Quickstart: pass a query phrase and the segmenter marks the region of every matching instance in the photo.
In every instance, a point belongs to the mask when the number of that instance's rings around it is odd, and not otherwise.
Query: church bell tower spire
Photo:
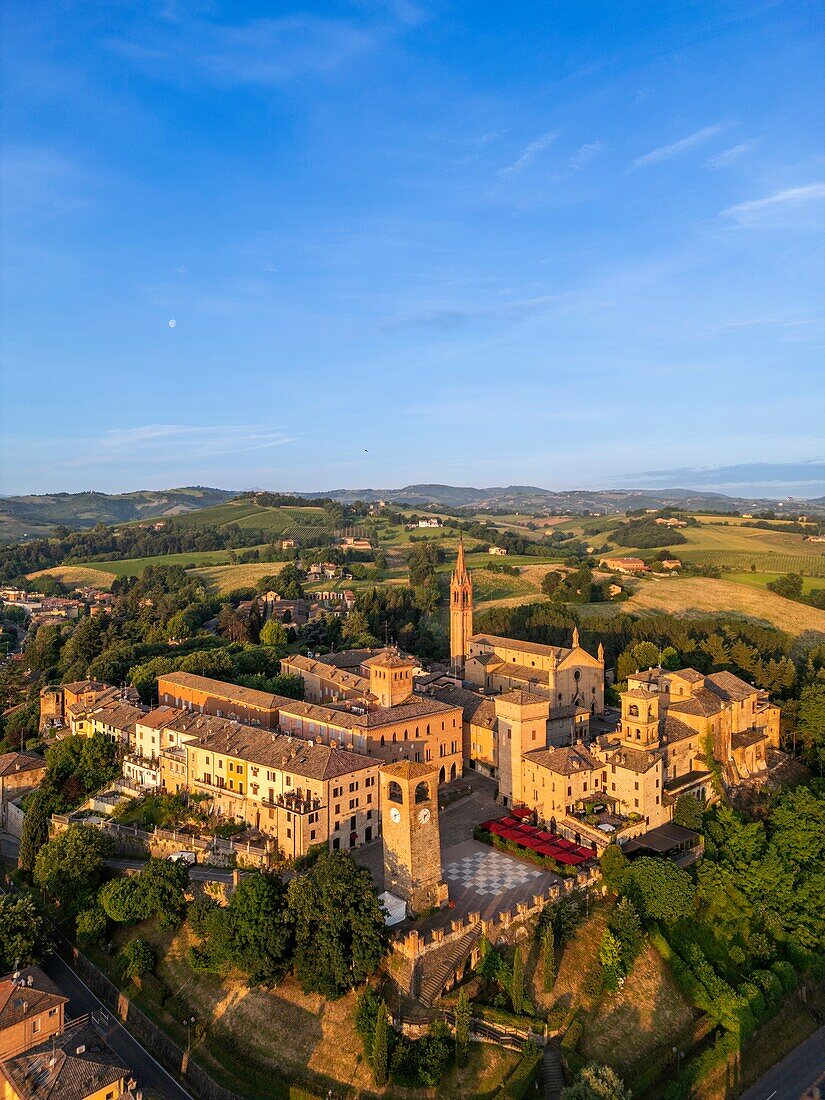
[[[463,539],[462,535],[459,542],[456,566],[451,578],[450,589],[450,614],[451,660],[453,671],[463,675],[465,659],[469,651],[469,641],[473,633],[473,586],[466,566]]]

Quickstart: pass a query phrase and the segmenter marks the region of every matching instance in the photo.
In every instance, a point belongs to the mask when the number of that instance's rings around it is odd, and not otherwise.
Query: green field
[[[148,566],[187,565],[228,564],[231,560],[229,550],[217,550],[215,551],[195,551],[142,558],[83,563],[84,569],[91,569],[119,576],[139,576]]]
[[[768,583],[776,580],[785,574],[778,572],[744,572],[727,574],[724,579],[759,589],[766,589]],[[803,581],[803,595],[807,595],[816,590],[825,588],[825,578],[804,576]]]
[[[273,537],[314,537],[333,533],[333,524],[323,508],[311,506],[303,507],[263,507],[253,501],[242,500],[218,505],[179,518],[179,522],[185,526],[225,526],[233,524],[245,529],[259,530]]]

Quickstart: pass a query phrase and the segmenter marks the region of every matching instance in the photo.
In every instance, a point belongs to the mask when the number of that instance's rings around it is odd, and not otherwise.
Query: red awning
[[[511,811],[512,815],[520,819],[525,819],[530,817],[533,812],[523,805],[518,807],[513,807]]]
[[[518,827],[520,823],[519,819],[509,816],[501,819],[502,824],[508,827]]]
[[[538,835],[542,831],[536,826],[527,824],[523,824],[519,827],[519,831],[529,836],[534,836]]]

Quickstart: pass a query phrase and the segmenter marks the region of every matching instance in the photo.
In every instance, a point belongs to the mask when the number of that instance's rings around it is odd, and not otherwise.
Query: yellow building
[[[223,817],[240,820],[274,837],[280,850],[289,857],[302,856],[314,845],[327,842],[332,849],[357,847],[377,837],[380,832],[380,812],[377,780],[379,761],[344,750],[262,730],[221,719],[211,718],[203,735],[184,744],[190,792],[207,795],[210,811]]]
[[[63,1031],[44,1042],[0,1063],[1,1100],[59,1100],[62,1096],[74,1100],[135,1100],[135,1084],[131,1071],[114,1052],[97,1029],[85,1021],[89,1018],[83,1016],[79,1021],[70,1023]]]
[[[290,655],[281,660],[281,674],[298,676],[304,681],[304,701],[321,704],[363,697],[369,690],[369,680],[357,673],[336,667],[321,661],[300,655]]]

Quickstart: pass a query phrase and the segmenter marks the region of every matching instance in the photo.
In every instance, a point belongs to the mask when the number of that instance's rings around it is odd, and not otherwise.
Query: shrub
[[[198,935],[204,935],[206,931],[206,926],[209,914],[219,907],[217,902],[206,894],[195,899],[189,904],[187,912],[187,919],[194,932]]]
[[[97,905],[78,913],[76,920],[76,930],[79,941],[84,944],[100,944],[105,941],[108,930],[108,918],[101,906]]]
[[[775,974],[768,970],[756,970],[753,975],[753,979],[763,992],[769,1013],[773,1014],[781,1002],[783,994],[783,989],[781,981]]]
[[[140,939],[134,939],[126,943],[121,951],[120,955],[124,976],[128,978],[138,977],[153,970],[155,963],[155,955],[151,946],[147,941]]]
[[[521,1100],[534,1091],[533,1086],[537,1080],[542,1060],[542,1051],[530,1040],[523,1049],[521,1060],[505,1084],[497,1095],[497,1100]]]
[[[575,1051],[583,1033],[583,1022],[579,1017],[575,1017],[569,1026],[564,1036],[561,1041],[561,1047],[566,1051]]]
[[[785,993],[791,992],[796,988],[797,982],[797,977],[793,967],[790,963],[784,960],[776,960],[770,967],[770,971],[777,976]]]

